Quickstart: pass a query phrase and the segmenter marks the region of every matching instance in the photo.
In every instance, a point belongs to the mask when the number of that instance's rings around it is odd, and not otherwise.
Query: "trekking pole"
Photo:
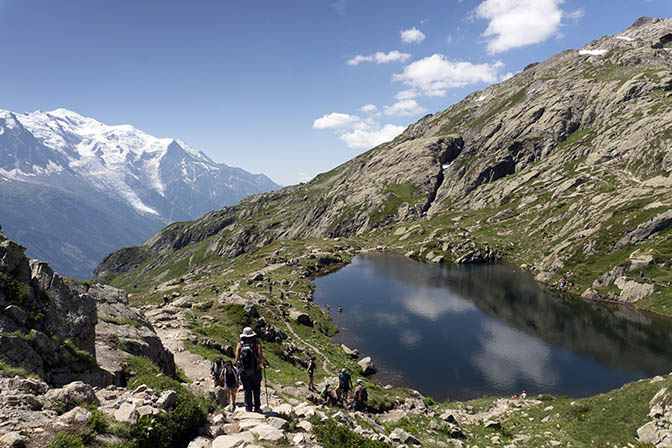
[[[264,365],[264,370],[263,368],[264,376],[265,391],[266,395],[267,407],[270,408],[269,402],[268,391],[267,382],[266,369],[266,365]]]

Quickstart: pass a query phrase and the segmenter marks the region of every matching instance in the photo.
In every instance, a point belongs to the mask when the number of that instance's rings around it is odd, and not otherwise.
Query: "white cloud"
[[[359,109],[359,110],[364,113],[370,113],[375,112],[378,110],[376,106],[372,104],[368,104],[363,106]]]
[[[367,149],[378,145],[387,141],[391,140],[405,130],[405,126],[399,126],[387,124],[382,127],[376,118],[379,114],[364,119],[358,116],[340,113],[329,113],[315,120],[313,124],[313,129],[332,129],[347,146],[354,149]]]
[[[408,89],[398,92],[394,97],[395,99],[400,100],[405,100],[415,98],[419,96],[421,94],[415,89]]]
[[[362,55],[358,55],[351,59],[347,61],[347,64],[355,66],[363,62],[374,62],[378,64],[382,64],[387,63],[398,61],[404,62],[411,58],[411,54],[407,53],[402,53],[397,50],[393,50],[388,53],[380,52],[376,52],[375,54],[366,56]]]
[[[568,13],[564,13],[564,16],[570,19],[570,20],[577,21],[581,19],[585,14],[585,10],[582,8],[580,8],[576,10]]]
[[[514,73],[510,72],[505,73],[507,74],[502,75],[501,80],[501,81],[505,81],[509,79],[514,76]]]
[[[558,32],[564,12],[558,7],[564,0],[485,0],[475,10],[476,16],[489,21],[488,27],[483,34],[488,40],[488,53],[493,54],[506,51],[510,49],[524,46],[541,42],[549,38]]]
[[[386,124],[383,128],[372,130],[355,129],[355,130],[343,134],[339,137],[349,147],[355,149],[366,149],[374,147],[380,144],[391,140],[400,134],[405,130],[405,126],[398,126],[390,124]]]
[[[427,110],[419,105],[416,101],[411,99],[399,101],[390,106],[385,106],[384,109],[385,114],[395,116],[412,116],[421,114],[427,111]]]
[[[414,27],[407,30],[402,30],[400,33],[402,42],[407,43],[419,43],[423,41],[426,37],[421,31]]]
[[[504,65],[501,61],[493,64],[474,64],[462,61],[448,61],[444,55],[435,54],[414,62],[405,67],[403,73],[393,75],[394,81],[400,81],[411,88],[419,90],[423,94],[429,96],[442,96],[446,94],[446,89],[461,87],[482,82],[493,83],[498,80],[498,72]]]
[[[339,113],[329,113],[315,120],[313,124],[313,129],[334,129],[351,128],[360,124],[361,122],[361,118],[357,116]]]

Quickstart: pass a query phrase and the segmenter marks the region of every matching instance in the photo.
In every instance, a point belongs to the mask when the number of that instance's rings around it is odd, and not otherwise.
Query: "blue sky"
[[[617,34],[641,16],[672,17],[672,0],[298,0],[294,1],[156,0],[0,0],[0,39],[4,44],[0,72],[0,108],[21,112],[67,108],[109,124],[129,123],[155,136],[180,138],[219,162],[266,174],[283,185],[301,182],[330,169],[402,130],[426,113],[441,111],[469,94],[567,48],[579,48],[605,34]]]

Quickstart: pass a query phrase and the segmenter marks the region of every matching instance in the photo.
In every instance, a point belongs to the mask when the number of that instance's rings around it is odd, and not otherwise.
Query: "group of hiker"
[[[263,355],[261,343],[256,339],[257,335],[250,327],[246,327],[240,335],[240,341],[235,348],[235,361],[223,360],[220,356],[214,359],[210,369],[210,375],[214,382],[216,401],[223,408],[229,407],[232,412],[235,408],[236,393],[241,383],[243,387],[245,407],[246,411],[261,413],[261,383],[263,378],[262,369],[269,365]],[[349,392],[353,387],[351,375],[344,367],[339,374],[335,398],[329,389],[328,382],[323,388],[320,395],[327,405],[346,404],[349,398]],[[365,411],[368,399],[368,393],[361,379],[357,379],[352,404],[352,409],[358,411]],[[309,379],[308,386],[309,390],[316,391],[314,386],[313,379],[315,368],[315,356],[310,356],[307,369]]]
[[[234,410],[236,393],[241,382],[244,390],[245,411],[261,413],[261,393],[262,367],[268,366],[268,362],[264,358],[261,344],[256,340],[256,334],[250,327],[246,327],[240,335],[240,342],[236,345],[235,358],[235,364],[229,360],[223,361],[221,357],[215,358],[210,370],[210,374],[215,384],[217,403],[223,407],[229,406],[232,411]]]
[[[336,396],[334,396],[329,389],[330,387],[329,383],[325,384],[320,394],[326,405],[331,406],[331,405],[346,404],[349,398],[349,392],[352,387],[352,382],[351,375],[344,367],[339,374],[338,381],[338,385],[336,389]],[[362,379],[357,379],[353,397],[353,401],[351,405],[353,410],[358,411],[365,411],[368,399],[368,393]]]

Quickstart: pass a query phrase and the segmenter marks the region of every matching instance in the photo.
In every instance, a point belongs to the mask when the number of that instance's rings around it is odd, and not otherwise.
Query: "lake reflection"
[[[316,280],[315,304],[331,304],[334,321],[342,330],[334,339],[373,357],[381,372],[376,376],[380,382],[409,386],[437,399],[466,399],[486,395],[507,395],[525,390],[530,394],[549,393],[572,396],[585,396],[610,390],[635,379],[670,372],[672,368],[672,321],[643,313],[630,308],[566,298],[543,289],[529,276],[506,266],[442,266],[415,262],[400,256],[379,254],[359,255],[348,267]],[[344,307],[343,314],[333,311],[340,305]]]

